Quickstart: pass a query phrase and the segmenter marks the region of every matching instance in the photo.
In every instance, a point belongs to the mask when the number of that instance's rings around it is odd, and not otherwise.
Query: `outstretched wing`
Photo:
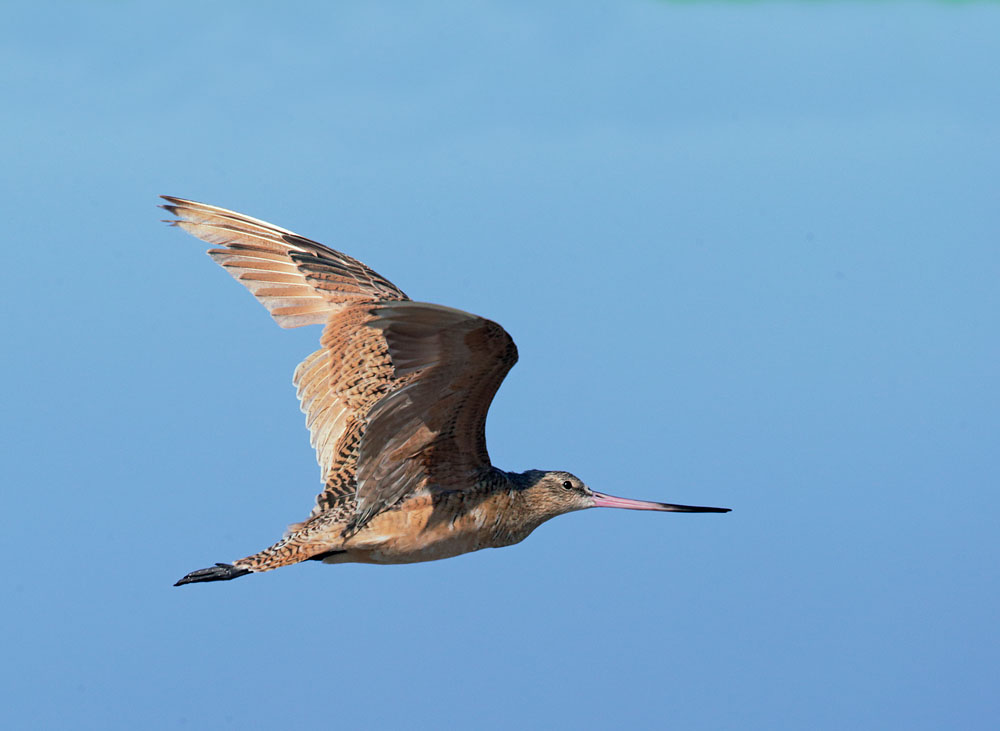
[[[358,505],[353,528],[358,528],[382,510],[417,488],[461,489],[475,482],[477,475],[490,467],[485,435],[486,415],[497,389],[517,359],[517,348],[509,335],[499,324],[465,312],[437,305],[407,301],[381,304],[371,309],[374,319],[368,326],[382,332],[392,364],[394,385],[368,412],[357,458],[356,476]]]
[[[284,328],[326,323],[319,350],[307,357],[296,369],[294,381],[326,487],[318,500],[317,511],[327,506],[327,500],[354,493],[354,452],[365,413],[392,384],[392,368],[382,332],[364,327],[373,317],[368,310],[378,302],[406,300],[405,294],[386,279],[353,258],[280,227],[229,210],[166,195],[164,207],[179,218],[168,222],[217,247],[208,251],[212,258],[246,286]]]
[[[256,296],[282,328],[325,323],[320,347],[297,367],[294,381],[325,483],[313,512],[313,516],[352,496],[357,498],[353,530],[416,489],[462,489],[491,466],[485,440],[485,419],[493,397],[518,355],[511,337],[496,323],[465,312],[433,304],[411,302],[396,286],[353,258],[274,225],[220,208],[164,195],[167,210],[179,218],[169,222],[218,247],[208,253]]]
[[[332,314],[353,304],[407,299],[406,295],[394,285],[352,257],[279,227],[229,210],[170,196],[162,196],[168,203],[162,207],[179,218],[168,222],[207,242],[222,247],[208,250],[209,255],[255,295],[281,327],[287,328],[326,323]]]

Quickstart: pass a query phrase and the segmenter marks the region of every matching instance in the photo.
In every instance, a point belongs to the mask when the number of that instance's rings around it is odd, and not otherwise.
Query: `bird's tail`
[[[219,563],[212,567],[191,572],[175,583],[175,587],[190,583],[229,580],[252,573],[259,573],[308,560],[323,560],[340,551],[327,540],[320,540],[321,536],[314,534],[308,521],[301,530],[291,532],[276,543],[255,554],[239,559],[231,564]]]
[[[251,570],[244,567],[223,563],[216,563],[215,566],[190,572],[174,584],[174,586],[179,586],[190,583],[230,580],[251,573]]]

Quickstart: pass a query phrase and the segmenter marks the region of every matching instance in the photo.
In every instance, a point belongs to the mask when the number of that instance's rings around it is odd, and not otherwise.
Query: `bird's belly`
[[[351,551],[355,561],[382,564],[397,564],[430,561],[448,558],[480,549],[488,546],[470,536],[461,536],[417,543],[407,541],[389,540],[376,547],[360,550]]]
[[[387,564],[422,562],[447,558],[484,548],[507,544],[495,540],[496,517],[488,504],[453,512],[432,509],[430,499],[412,501],[400,508],[376,516],[369,525],[344,544],[347,554],[340,560]]]

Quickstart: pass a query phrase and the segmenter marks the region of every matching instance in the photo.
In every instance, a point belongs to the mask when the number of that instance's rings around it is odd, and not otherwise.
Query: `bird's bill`
[[[622,508],[636,510],[644,510],[693,513],[704,512],[725,513],[731,510],[727,508],[708,507],[681,505],[631,499],[604,494],[594,491],[592,495],[594,502],[593,507]]]

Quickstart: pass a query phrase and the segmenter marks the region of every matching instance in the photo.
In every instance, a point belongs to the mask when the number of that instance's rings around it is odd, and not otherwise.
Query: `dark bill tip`
[[[694,513],[723,513],[730,512],[729,508],[694,506],[645,501],[619,497],[596,492],[593,492],[594,507],[603,507],[642,510]]]

